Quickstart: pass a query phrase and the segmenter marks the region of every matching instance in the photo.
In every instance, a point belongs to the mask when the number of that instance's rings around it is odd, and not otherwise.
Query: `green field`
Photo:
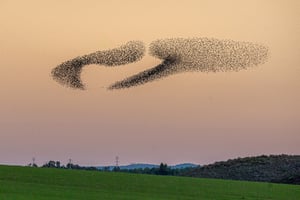
[[[58,169],[21,167],[9,166],[0,166],[0,200],[10,200],[14,199],[18,200],[29,199],[35,200],[78,199],[92,200],[113,199],[140,199],[144,200],[151,199],[155,200],[190,199],[206,199],[210,200],[225,199],[231,200],[238,199],[263,199],[296,200],[300,199],[300,185],[291,185],[264,183],[210,179],[191,178],[183,177],[159,176],[132,174],[107,172]]]

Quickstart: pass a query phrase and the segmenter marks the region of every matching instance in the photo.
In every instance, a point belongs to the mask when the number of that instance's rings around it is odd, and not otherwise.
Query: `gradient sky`
[[[26,1],[0,0],[0,95],[0,164],[28,164],[34,156],[38,164],[42,164],[49,160],[59,160],[66,163],[70,157],[75,163],[83,165],[100,165],[113,164],[116,155],[120,156],[120,165],[139,162],[156,163],[165,162],[169,164],[188,162],[203,164],[239,157],[266,154],[300,154],[300,24],[299,1],[250,0],[246,1],[162,1],[158,0],[98,1]],[[131,40],[141,40],[148,44],[155,39],[172,37],[209,37],[263,43],[270,48],[271,55],[267,63],[248,70],[238,72],[206,73],[188,73],[171,76],[162,80],[137,87],[124,90],[107,91],[105,87],[116,81],[158,64],[161,61],[147,55],[137,63],[111,68],[93,65],[84,68],[82,78],[87,87],[87,91],[75,90],[61,86],[51,78],[50,73],[53,68],[62,62],[80,55],[116,47]]]

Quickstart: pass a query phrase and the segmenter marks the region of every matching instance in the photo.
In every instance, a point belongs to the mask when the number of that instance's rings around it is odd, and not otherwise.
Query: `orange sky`
[[[113,164],[115,155],[120,156],[120,164],[139,162],[176,164],[180,162],[209,163],[219,160],[252,155],[269,154],[300,154],[300,46],[299,1],[190,1],[163,1],[155,0],[147,1],[135,0],[121,1],[22,1],[0,0],[0,82],[1,86],[0,111],[0,163],[17,164],[26,164],[35,156],[39,165],[49,160],[61,160],[64,164],[71,157],[75,163],[86,165]],[[248,70],[238,72],[206,73],[188,73],[175,75],[156,82],[124,90],[107,91],[105,87],[116,81],[158,64],[160,60],[147,55],[140,62],[113,68],[94,65],[84,68],[82,78],[87,87],[87,91],[75,90],[61,86],[51,78],[50,73],[53,68],[62,62],[80,55],[116,47],[131,40],[142,40],[148,45],[153,40],[171,37],[208,37],[263,43],[270,48],[271,55],[267,63]]]

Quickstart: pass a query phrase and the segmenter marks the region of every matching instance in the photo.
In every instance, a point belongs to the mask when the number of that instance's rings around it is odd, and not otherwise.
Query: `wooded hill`
[[[272,155],[268,156],[262,155],[263,156],[241,158],[226,160],[228,161],[217,162],[213,164],[206,165],[192,169],[181,175],[186,176],[195,177],[210,178],[216,178],[237,180],[260,181],[282,183],[296,184],[300,184],[300,155]]]

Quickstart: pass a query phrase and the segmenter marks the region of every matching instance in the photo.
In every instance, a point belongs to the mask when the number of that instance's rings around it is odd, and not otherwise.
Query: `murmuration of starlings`
[[[160,64],[151,68],[111,84],[107,89],[111,90],[116,89],[123,89],[141,85],[152,81],[159,80],[163,78],[174,74],[186,72],[222,72],[243,70],[266,62],[269,54],[269,50],[265,45],[248,42],[242,42],[230,40],[222,40],[211,38],[170,38],[156,40],[150,43],[149,51],[150,55],[163,60]],[[95,64],[108,67],[113,67],[136,62],[142,59],[145,54],[146,49],[144,43],[140,41],[130,41],[125,44],[117,48],[102,51],[98,51],[85,55],[76,57],[60,64],[50,72],[54,80],[63,85],[75,89],[86,89],[81,80],[80,75],[83,67],[87,65]]]

